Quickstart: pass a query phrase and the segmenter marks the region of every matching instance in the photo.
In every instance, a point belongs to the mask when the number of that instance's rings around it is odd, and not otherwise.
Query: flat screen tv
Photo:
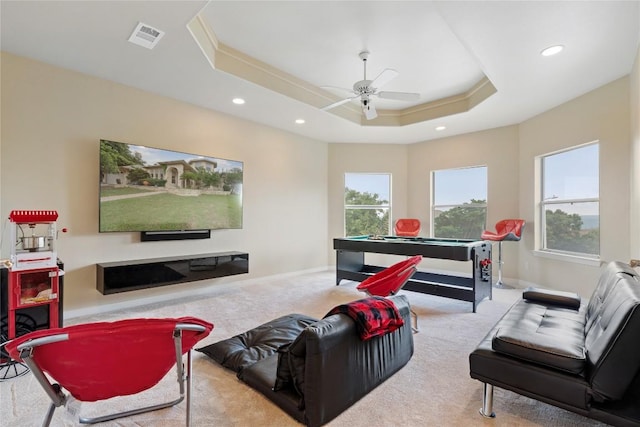
[[[209,237],[210,230],[242,228],[242,206],[243,162],[106,140],[100,140],[100,171],[99,232],[138,232],[159,233],[172,239],[180,238],[181,233],[194,236],[205,230]]]

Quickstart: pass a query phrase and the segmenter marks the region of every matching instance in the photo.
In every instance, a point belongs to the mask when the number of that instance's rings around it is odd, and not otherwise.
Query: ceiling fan
[[[385,69],[373,80],[367,80],[366,71],[367,60],[370,52],[365,50],[359,53],[359,57],[362,59],[364,68],[364,79],[357,82],[353,85],[353,89],[338,88],[330,86],[323,86],[323,88],[328,88],[339,89],[352,95],[320,109],[326,111],[344,104],[355,99],[360,98],[361,105],[365,116],[368,121],[377,118],[377,113],[371,98],[376,96],[380,98],[404,101],[413,101],[418,100],[420,96],[418,93],[379,91],[380,88],[396,77],[399,73],[395,70],[389,68]]]

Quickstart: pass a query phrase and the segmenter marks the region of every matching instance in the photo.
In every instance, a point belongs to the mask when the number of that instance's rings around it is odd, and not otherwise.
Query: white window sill
[[[541,250],[534,250],[533,255],[538,257],[552,259],[560,261],[576,263],[586,265],[599,267],[603,263],[599,258],[595,258],[583,257],[576,255],[572,255],[560,253]]]

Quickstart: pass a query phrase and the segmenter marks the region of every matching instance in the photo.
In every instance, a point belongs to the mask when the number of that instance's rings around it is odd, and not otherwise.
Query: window
[[[390,226],[391,174],[360,173],[345,173],[345,236],[372,235],[389,235]]]
[[[540,225],[540,249],[560,253],[598,258],[600,248],[599,211],[599,143],[591,143],[573,149],[540,157],[541,176]]]
[[[436,171],[432,171],[432,211],[433,225],[432,236],[442,238],[480,239],[482,231],[486,229],[487,166],[474,167]]]

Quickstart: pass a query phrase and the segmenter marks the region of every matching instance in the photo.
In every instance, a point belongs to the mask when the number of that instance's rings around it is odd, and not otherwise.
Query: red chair
[[[396,221],[395,226],[395,236],[413,237],[417,237],[421,230],[421,223],[419,219],[411,218],[401,218]]]
[[[63,389],[76,399],[83,402],[94,402],[118,396],[132,395],[152,388],[176,365],[180,396],[172,401],[93,418],[80,418],[80,423],[91,424],[165,408],[178,404],[186,397],[186,426],[190,425],[191,394],[191,350],[195,344],[208,335],[213,328],[211,323],[193,317],[183,317],[174,319],[132,319],[113,322],[90,323],[32,332],[8,342],[5,347],[10,356],[27,364],[40,384],[52,401],[42,425],[49,426],[56,407],[63,406],[68,398]],[[183,356],[186,352],[186,371],[183,364]]]
[[[365,293],[370,296],[378,296],[387,297],[391,295],[395,295],[406,283],[414,274],[417,270],[417,265],[422,261],[422,255],[417,255],[395,264],[367,278],[358,285],[356,289]],[[415,327],[411,326],[414,332],[418,332],[418,321],[417,314],[412,309],[411,312],[415,322]]]
[[[521,219],[504,219],[495,224],[496,232],[484,230],[481,236],[481,240],[495,241],[499,242],[499,261],[498,265],[499,269],[499,273],[498,280],[495,285],[496,288],[508,289],[512,287],[503,284],[502,279],[502,241],[517,241],[521,240],[522,233],[525,223],[525,221]]]

